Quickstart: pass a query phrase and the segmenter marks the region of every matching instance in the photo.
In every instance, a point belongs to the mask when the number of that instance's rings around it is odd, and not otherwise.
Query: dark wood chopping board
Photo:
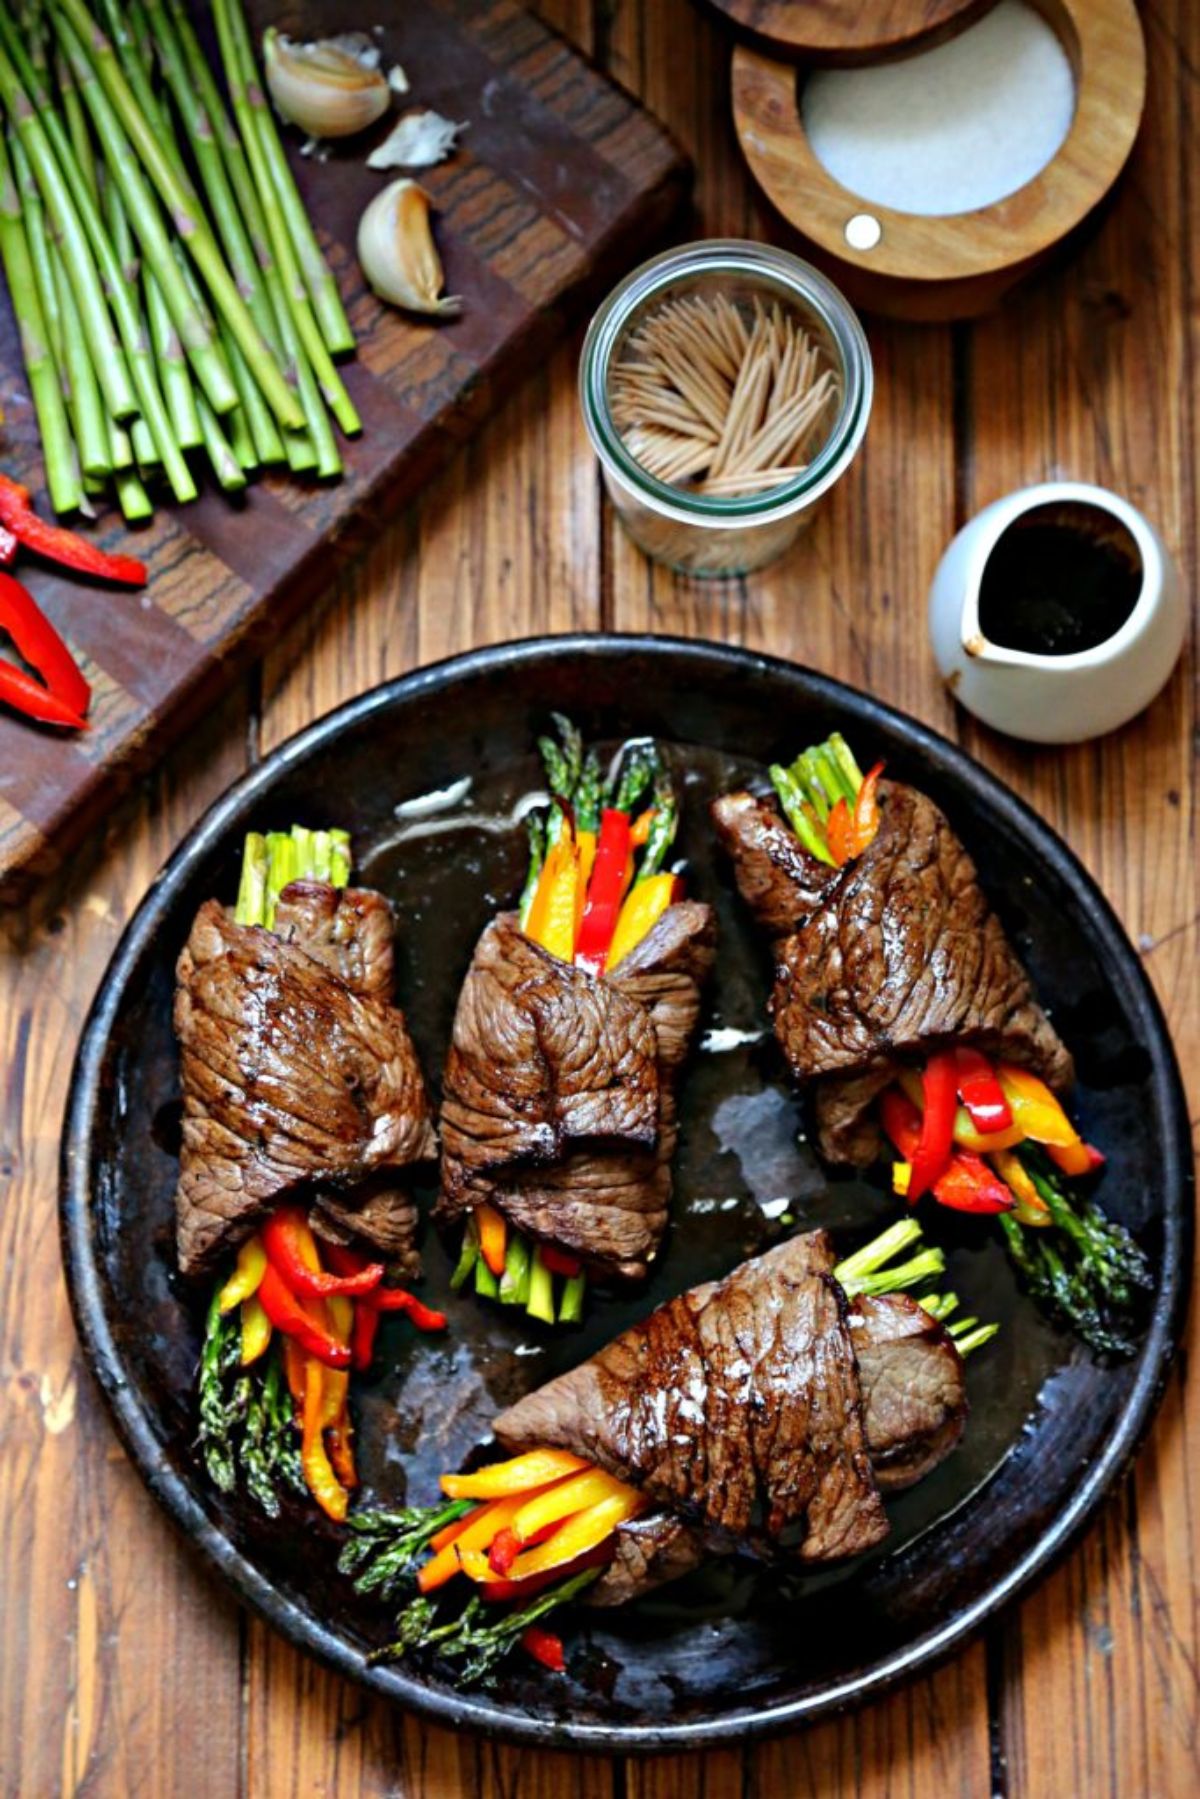
[[[300,158],[296,133],[287,146],[358,335],[358,354],[341,368],[365,427],[361,437],[343,445],[347,473],[336,484],[304,484],[282,472],[256,480],[240,504],[209,488],[189,507],[160,504],[150,527],[128,531],[115,510],[100,518],[94,534],[109,548],[131,550],[150,566],[148,589],[134,595],[59,579],[23,557],[17,569],[81,661],[94,692],[90,732],[71,739],[0,711],[0,897],[9,898],[54,865],[136,775],[230,683],[239,665],[366,542],[389,512],[416,492],[591,300],[650,248],[687,191],[688,169],[681,151],[660,127],[554,34],[510,0],[404,0],[349,16],[344,0],[250,0],[255,31],[268,21],[306,37],[381,23],[385,58],[401,62],[412,86],[391,114],[424,105],[469,125],[452,160],[417,175],[431,197],[447,290],[465,299],[461,319],[431,324],[380,306],[364,286],[353,252],[357,222],[367,201],[397,174],[369,170],[364,159],[386,124],[320,161]],[[32,487],[48,517],[36,431],[7,295],[0,295],[0,468]],[[200,5],[196,21],[207,32],[207,6]]]

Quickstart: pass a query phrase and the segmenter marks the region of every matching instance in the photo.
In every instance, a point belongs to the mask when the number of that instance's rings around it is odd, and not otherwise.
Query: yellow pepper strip
[[[582,830],[577,833],[576,841],[579,853],[579,873],[580,901],[581,905],[594,865],[597,846],[597,832]]]
[[[1092,1172],[1093,1162],[1087,1146],[1080,1138],[1073,1143],[1067,1144],[1047,1144],[1047,1148],[1057,1167],[1069,1176],[1078,1176]]]
[[[323,1371],[323,1390],[322,1429],[330,1429],[336,1426],[346,1410],[350,1377],[349,1370],[336,1370],[325,1367]],[[330,1335],[343,1344],[349,1344],[353,1323],[353,1302],[345,1296],[332,1296],[325,1301]]]
[[[246,1240],[239,1248],[235,1270],[222,1288],[219,1299],[219,1310],[222,1315],[228,1314],[236,1306],[256,1292],[265,1271],[267,1260],[265,1250],[259,1236],[255,1234]]]
[[[544,1528],[606,1499],[629,1494],[633,1490],[601,1469],[591,1468],[556,1484],[549,1490],[524,1502],[512,1522],[513,1533],[522,1544]]]
[[[486,1201],[475,1209],[474,1216],[479,1240],[480,1252],[486,1265],[493,1274],[499,1277],[504,1273],[507,1248],[507,1223],[504,1215]]]
[[[1001,1132],[985,1134],[976,1129],[965,1107],[960,1104],[956,1109],[952,1136],[955,1143],[982,1156],[1011,1148],[1023,1140],[1028,1133],[1017,1123],[1015,1113],[1013,1126]],[[914,1068],[903,1068],[899,1075],[900,1086],[922,1113],[924,1106],[923,1087],[920,1073]]]
[[[417,1584],[421,1593],[427,1593],[444,1584],[463,1568],[462,1555],[464,1551],[482,1553],[486,1562],[486,1552],[498,1532],[509,1525],[524,1501],[523,1494],[497,1499],[471,1516],[464,1530],[437,1552],[420,1570]]]
[[[323,1436],[326,1399],[325,1376],[335,1371],[328,1370],[313,1357],[307,1357],[301,1454],[301,1463],[307,1486],[320,1506],[335,1522],[344,1522],[348,1509],[349,1495],[339,1482],[330,1462]]]
[[[1045,1226],[1051,1224],[1051,1214],[1028,1173],[1018,1157],[1008,1151],[1000,1151],[991,1157],[992,1164],[1017,1201],[1016,1216],[1019,1224],[1036,1227]]]
[[[248,1366],[258,1359],[266,1350],[271,1340],[272,1326],[262,1305],[256,1296],[252,1295],[241,1303],[241,1366]]]
[[[1026,1137],[1040,1143],[1069,1146],[1079,1142],[1079,1137],[1056,1097],[1045,1083],[1027,1070],[1001,1062],[996,1067],[996,1074],[1013,1114],[1014,1124],[1020,1127]]]
[[[911,1164],[905,1161],[897,1161],[892,1164],[892,1180],[893,1192],[902,1197],[907,1197],[912,1173]]]
[[[529,1489],[543,1486],[562,1477],[589,1468],[587,1461],[564,1450],[550,1448],[531,1451],[499,1464],[495,1464],[470,1474],[451,1474],[442,1476],[440,1483],[443,1492],[448,1498],[491,1499],[517,1494],[529,1495]]]
[[[672,902],[676,877],[668,873],[650,876],[633,887],[621,908],[605,964],[606,972],[611,971],[650,931]]]
[[[643,1495],[627,1487],[622,1493],[601,1500],[570,1518],[545,1542],[520,1554],[512,1564],[505,1578],[516,1581],[551,1570],[572,1561],[602,1544],[618,1526],[636,1514],[644,1505]],[[464,1568],[474,1580],[478,1578],[475,1566],[469,1566],[464,1554]]]
[[[574,959],[580,856],[569,824],[549,850],[540,876],[526,927],[526,935],[551,953],[568,962]]]

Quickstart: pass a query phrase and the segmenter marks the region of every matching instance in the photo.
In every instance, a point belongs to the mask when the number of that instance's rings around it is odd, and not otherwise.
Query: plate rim
[[[1186,1100],[1175,1048],[1158,998],[1122,923],[1090,872],[1055,830],[990,771],[944,735],[886,702],[799,662],[703,638],[650,633],[575,633],[517,638],[443,658],[380,684],[330,710],[273,749],[227,788],[188,830],[155,876],[120,936],[87,1014],[73,1064],[61,1141],[58,1215],[64,1274],[75,1327],[87,1365],[100,1387],[121,1442],[150,1491],[185,1537],[246,1603],[297,1647],[368,1690],[445,1726],[464,1726],[516,1743],[588,1752],[651,1753],[742,1742],[814,1722],[879,1697],[964,1646],[985,1623],[1066,1555],[1135,1455],[1158,1411],[1187,1315],[1194,1250],[1193,1169]],[[952,1617],[845,1680],[777,1703],[743,1706],[711,1717],[664,1724],[564,1723],[389,1666],[369,1666],[365,1654],[281,1592],[208,1516],[187,1479],[173,1469],[156,1439],[150,1417],[123,1376],[121,1358],[104,1307],[102,1283],[87,1229],[91,1203],[89,1148],[101,1097],[100,1073],[111,1028],[130,973],[163,911],[245,802],[272,784],[277,771],[377,713],[480,672],[558,658],[612,656],[637,651],[721,665],[799,685],[833,702],[852,695],[856,712],[878,715],[910,745],[926,752],[970,794],[982,791],[1007,824],[1073,885],[1097,939],[1113,956],[1145,1007],[1166,1125],[1163,1150],[1164,1234],[1161,1274],[1133,1386],[1108,1438],[1058,1517],[1035,1538],[1011,1569]]]

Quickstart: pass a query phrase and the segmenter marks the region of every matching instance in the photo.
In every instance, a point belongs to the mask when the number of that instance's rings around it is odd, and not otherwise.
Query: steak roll
[[[877,782],[877,828],[840,866],[820,859],[804,845],[775,802],[740,791],[717,800],[711,809],[717,833],[732,859],[739,889],[771,940],[776,972],[771,1009],[776,1036],[797,1079],[814,1087],[819,1151],[829,1159],[867,1166],[879,1156],[883,1139],[872,1106],[905,1064],[951,1046],[965,1046],[1031,1071],[1060,1093],[1073,1079],[1072,1059],[1034,997],[1030,981],[986,898],[969,855],[934,802],[906,784]]]
[[[304,1199],[317,1233],[340,1243],[355,1233],[407,1268],[415,1270],[415,1207],[396,1175],[437,1152],[425,1085],[403,1014],[394,1004],[393,921],[387,900],[368,889],[341,889],[321,881],[295,881],[279,895],[272,929],[239,924],[217,900],[202,904],[178,963],[174,1020],[181,1051],[184,1117],[176,1206],[178,1259],[186,1275],[208,1271],[252,1232],[281,1200]]]

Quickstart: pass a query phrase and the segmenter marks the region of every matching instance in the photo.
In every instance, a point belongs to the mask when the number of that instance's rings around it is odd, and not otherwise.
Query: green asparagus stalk
[[[232,1492],[236,1484],[236,1476],[232,1435],[234,1415],[225,1392],[226,1378],[238,1362],[238,1335],[234,1319],[221,1316],[219,1305],[219,1287],[214,1289],[208,1311],[201,1359],[199,1385],[200,1442],[209,1476],[221,1492]]]
[[[86,116],[68,61],[59,51],[55,57],[54,77],[62,107],[66,128],[82,176],[87,185],[92,201],[98,204],[100,197],[93,145],[87,125]]]
[[[528,1314],[542,1323],[555,1324],[555,1307],[552,1272],[545,1266],[540,1249],[535,1247],[531,1261],[529,1295],[526,1305]]]
[[[474,1262],[474,1282],[476,1294],[483,1298],[497,1299],[499,1295],[499,1281],[488,1265],[481,1252]]]
[[[282,175],[274,160],[272,146],[283,157],[269,112],[258,86],[252,53],[238,7],[229,0],[214,0],[214,16],[234,112],[263,210],[273,259],[279,270],[285,294],[298,335],[321,392],[342,429],[350,436],[361,430],[361,423],[334,364],[307,293],[291,233],[297,224],[282,194],[287,187],[295,195],[299,213],[304,214],[284,162]]]
[[[524,1631],[553,1610],[567,1604],[599,1577],[600,1570],[591,1568],[541,1592],[523,1606],[499,1614],[475,1595],[456,1618],[439,1624],[436,1603],[425,1596],[413,1600],[398,1617],[396,1639],[370,1656],[372,1661],[395,1661],[414,1650],[435,1650],[440,1657],[463,1663],[454,1676],[459,1686],[469,1686],[487,1678],[501,1659],[516,1645]]]
[[[473,1509],[472,1500],[455,1500],[432,1506],[391,1510],[381,1509],[351,1515],[346,1522],[350,1535],[338,1559],[339,1572],[354,1576],[354,1589],[362,1595],[374,1594],[384,1603],[394,1598],[408,1583],[417,1559],[437,1532]]]
[[[84,494],[62,388],[49,341],[48,327],[40,303],[15,180],[7,149],[0,133],[0,251],[18,325],[23,358],[41,434],[47,485],[55,511],[68,511],[80,507]]]
[[[212,232],[187,185],[180,180],[168,150],[162,146],[141,111],[109,41],[98,28],[82,0],[60,0],[56,19],[65,17],[73,31],[87,44],[89,60],[116,118],[198,268],[217,313],[227,323],[279,423],[298,429],[304,424],[302,411],[269,352],[226,266]],[[230,398],[220,403],[205,382],[211,403],[219,413],[237,402],[236,392],[230,383]],[[194,352],[180,317],[171,309],[190,357]],[[172,295],[162,270],[155,268],[169,302]],[[211,378],[215,358],[201,356]]]
[[[247,484],[246,475],[205,394],[196,394],[196,401],[206,455],[215,478],[223,491],[231,494],[243,491]]]
[[[238,57],[248,104],[256,116],[257,125],[274,192],[303,273],[327,348],[335,355],[354,352],[355,340],[338,293],[336,282],[326,262],[286,160],[273,117],[258,80],[257,67],[242,0],[217,0],[218,14],[224,12],[233,49]]]
[[[563,1324],[576,1324],[582,1320],[586,1290],[586,1275],[581,1273],[565,1279],[558,1311],[558,1323]]]
[[[463,1237],[459,1259],[451,1276],[450,1284],[452,1291],[459,1291],[464,1285],[473,1272],[480,1257],[480,1250],[478,1234],[473,1217],[468,1217]]]
[[[158,368],[162,393],[176,441],[183,450],[197,449],[204,441],[202,427],[185,355],[160,286],[152,272],[147,270],[143,278],[150,338]]]
[[[119,505],[126,522],[132,524],[145,522],[153,515],[153,504],[137,471],[131,467],[114,472],[114,485]]]
[[[506,1248],[505,1268],[499,1284],[499,1298],[502,1304],[523,1304],[528,1295],[530,1284],[531,1249],[528,1241],[520,1232],[510,1230]]]
[[[83,181],[54,153],[48,133],[56,126],[65,144],[65,134],[43,91],[34,84],[34,73],[16,37],[11,17],[0,7],[0,98],[26,151],[43,196],[52,231],[57,238],[92,350],[94,363],[110,413],[118,422],[132,417],[139,409],[122,346],[116,335],[94,256],[79,210],[88,196],[79,191]]]

